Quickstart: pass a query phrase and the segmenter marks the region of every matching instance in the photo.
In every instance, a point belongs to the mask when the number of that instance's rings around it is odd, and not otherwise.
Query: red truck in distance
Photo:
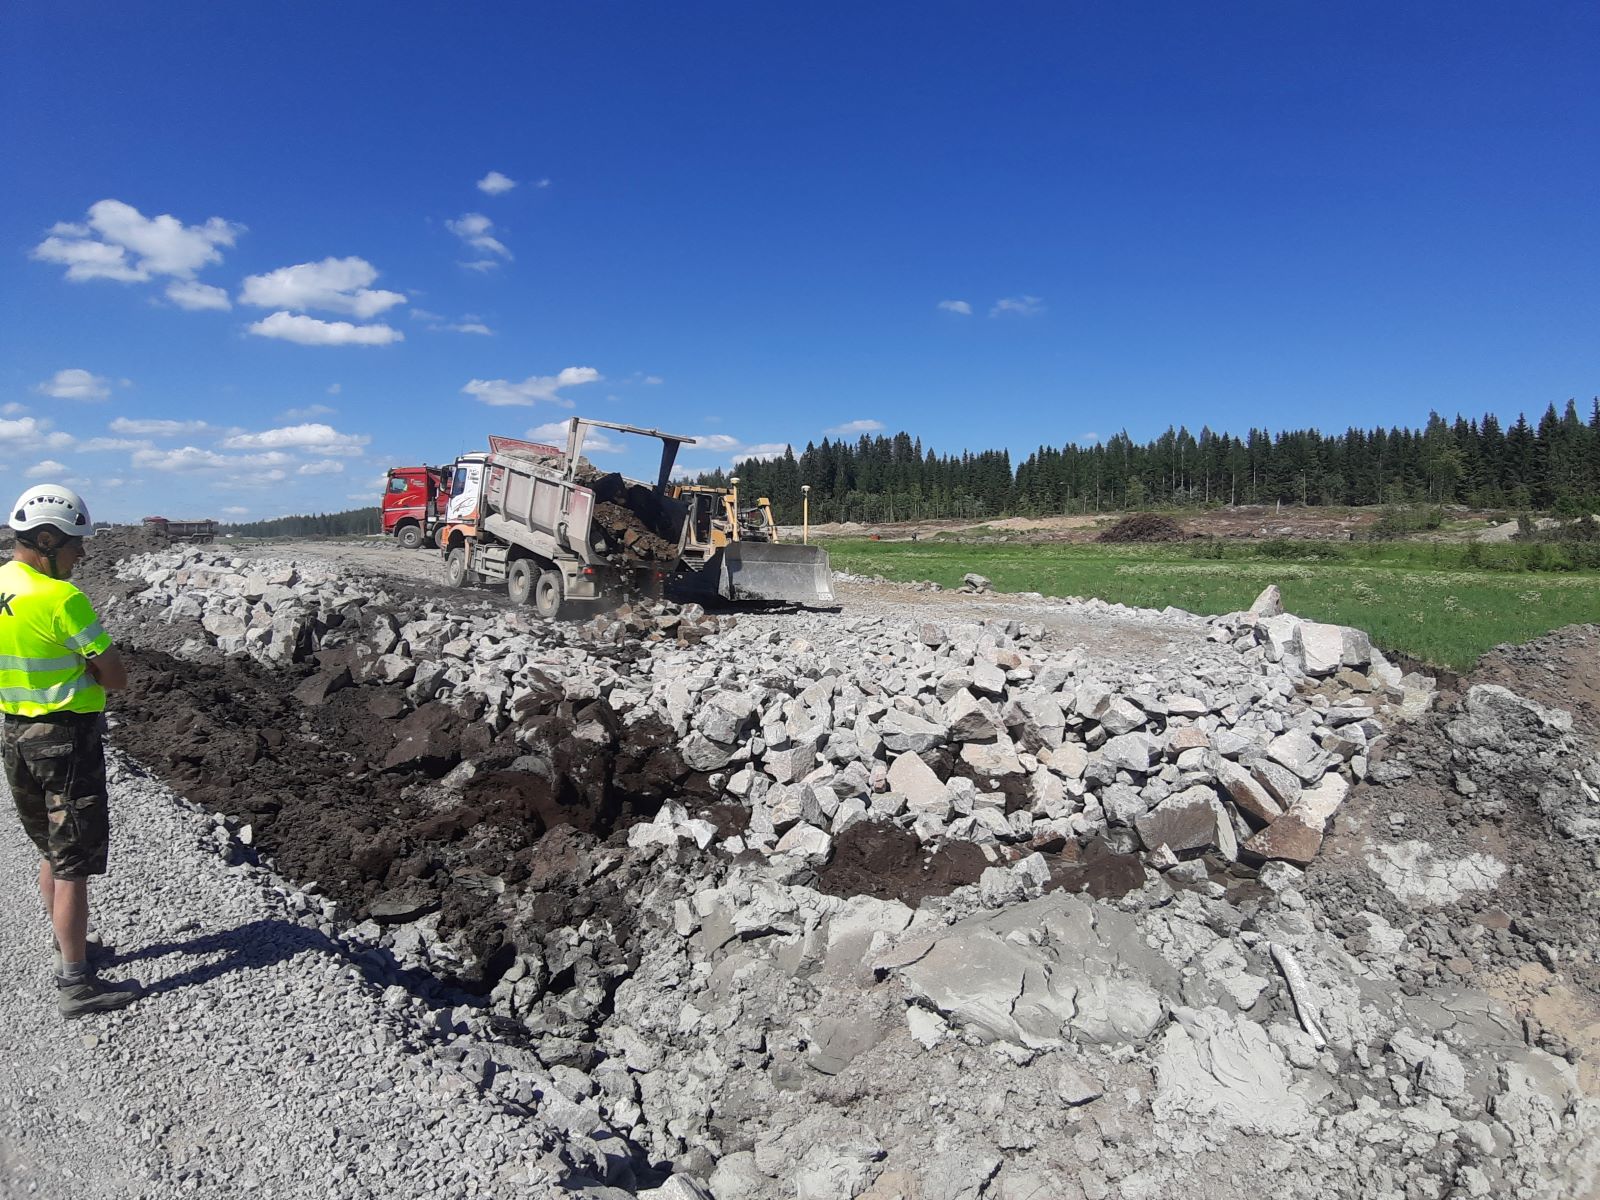
[[[434,544],[434,536],[442,523],[450,492],[452,466],[412,466],[389,468],[381,503],[382,530],[385,534],[394,536],[402,547],[412,549]]]

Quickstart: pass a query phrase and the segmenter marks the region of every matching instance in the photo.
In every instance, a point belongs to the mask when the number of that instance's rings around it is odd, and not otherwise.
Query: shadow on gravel
[[[244,972],[264,968],[311,951],[341,960],[379,987],[398,984],[423,1001],[436,1005],[444,998],[439,982],[422,973],[404,970],[387,952],[377,948],[354,954],[345,946],[314,930],[284,920],[260,919],[233,928],[180,941],[168,940],[114,956],[118,965],[176,955],[196,956],[222,954],[220,959],[194,966],[149,985],[146,995],[153,996],[209,982],[231,972]]]

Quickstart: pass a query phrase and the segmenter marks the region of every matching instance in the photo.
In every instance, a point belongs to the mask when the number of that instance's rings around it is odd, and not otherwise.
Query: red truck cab
[[[388,469],[381,505],[383,533],[395,536],[402,548],[413,549],[432,543],[444,515],[450,492],[451,467],[413,466]]]

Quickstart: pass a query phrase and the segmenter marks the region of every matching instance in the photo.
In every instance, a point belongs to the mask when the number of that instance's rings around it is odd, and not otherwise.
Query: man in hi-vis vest
[[[110,985],[96,978],[87,965],[88,878],[107,871],[109,819],[102,738],[106,692],[126,686],[126,668],[86,596],[68,580],[95,528],[81,497],[63,486],[43,485],[26,490],[11,508],[8,523],[16,538],[12,560],[0,567],[0,744],[6,776],[22,825],[42,857],[38,886],[53,927],[58,958],[56,976],[58,1007],[63,1016],[74,1017],[121,1008],[141,994],[137,984]]]

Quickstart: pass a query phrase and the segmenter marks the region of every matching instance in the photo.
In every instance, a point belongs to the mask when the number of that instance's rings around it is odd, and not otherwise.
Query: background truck
[[[652,429],[572,418],[565,449],[492,437],[490,453],[460,461],[445,537],[445,581],[454,588],[476,581],[504,581],[513,603],[530,603],[541,616],[553,619],[567,602],[594,602],[623,589],[655,590],[679,563],[687,507],[668,493],[668,482],[679,447],[695,439]],[[653,484],[595,471],[580,456],[587,429],[596,427],[661,440],[660,473]],[[477,489],[466,490],[476,472]]]
[[[411,466],[389,468],[380,506],[383,533],[394,536],[403,548],[415,549],[427,544],[433,544],[449,497],[452,472],[450,467]]]
[[[217,522],[212,519],[186,520],[172,520],[159,516],[147,516],[141,521],[145,529],[167,540],[204,544],[213,541],[217,533]]]

